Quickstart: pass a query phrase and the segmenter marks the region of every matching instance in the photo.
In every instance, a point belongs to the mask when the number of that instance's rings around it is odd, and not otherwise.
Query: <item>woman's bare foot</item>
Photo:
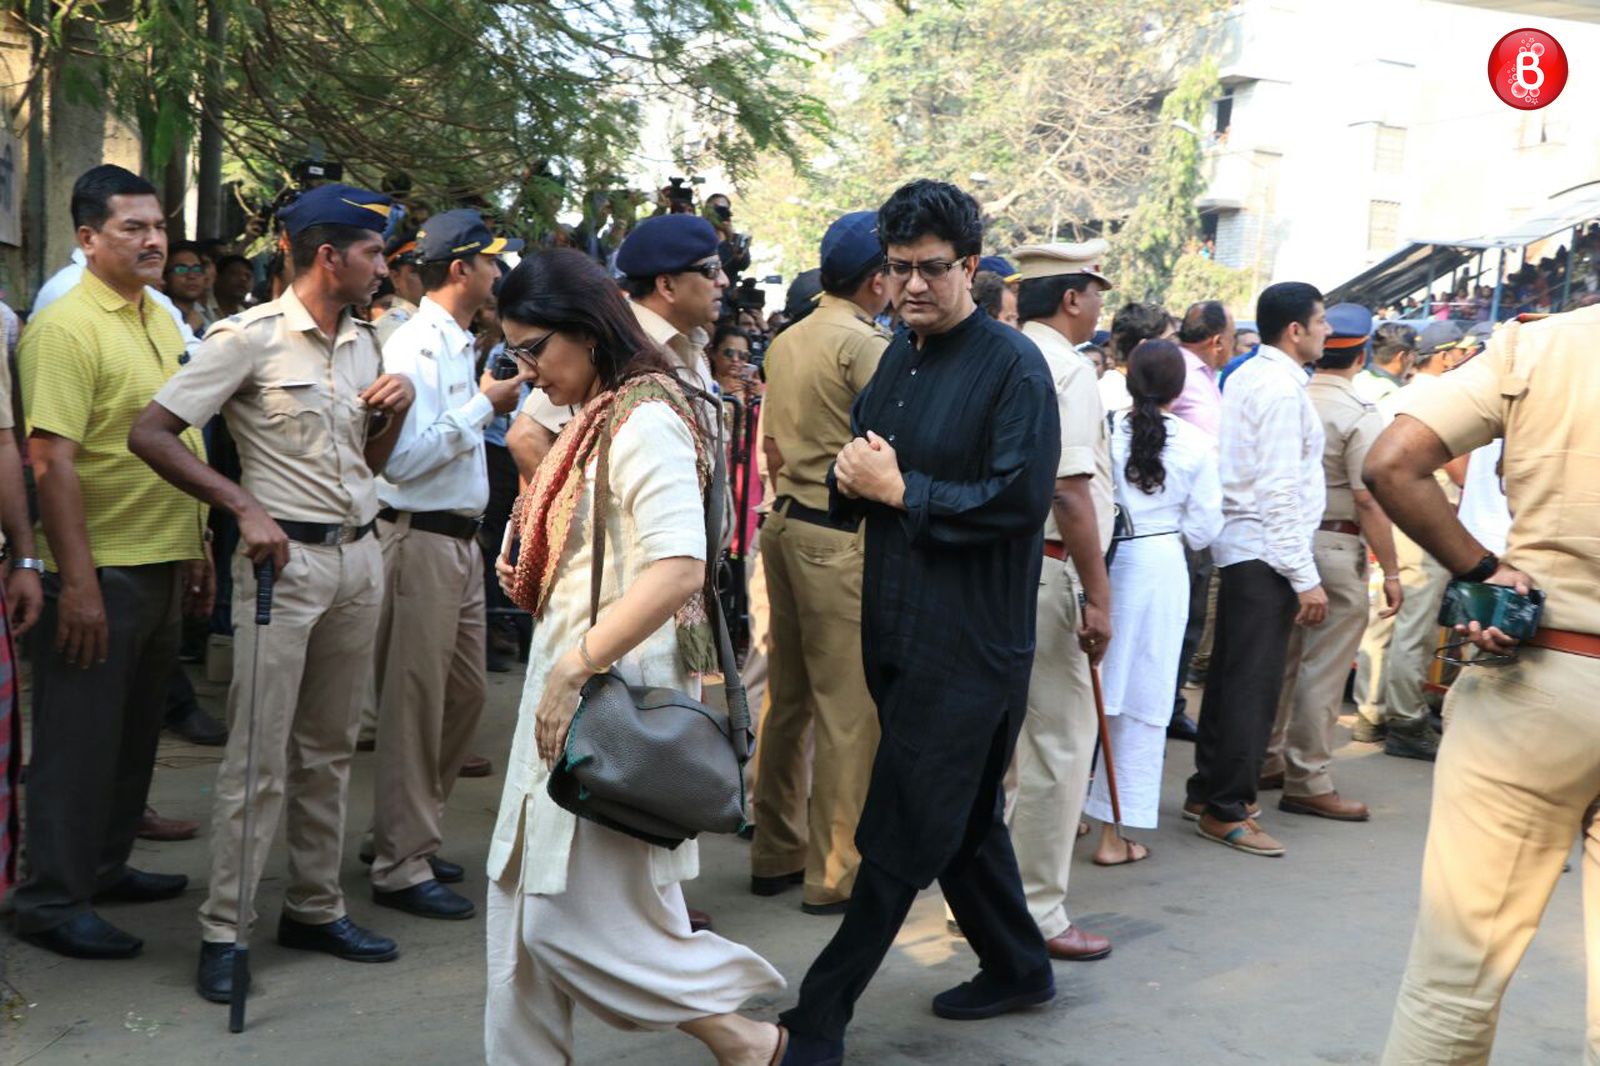
[[[1112,825],[1103,825],[1101,838],[1092,859],[1095,864],[1105,866],[1123,865],[1143,860],[1149,856],[1149,849],[1143,845],[1119,836]]]
[[[759,1022],[734,1013],[703,1018],[680,1024],[680,1029],[703,1042],[714,1055],[719,1066],[768,1066],[773,1060],[779,1044],[779,1029],[775,1024]]]

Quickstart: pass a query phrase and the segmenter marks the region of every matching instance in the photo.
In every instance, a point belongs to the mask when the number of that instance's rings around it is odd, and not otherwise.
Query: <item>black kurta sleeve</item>
[[[901,519],[907,538],[914,545],[964,546],[1026,536],[1041,529],[1051,504],[1061,439],[1058,412],[1052,383],[1031,372],[1019,372],[1004,390],[991,420],[985,472],[975,480],[941,480],[915,470],[903,470],[905,512]]]

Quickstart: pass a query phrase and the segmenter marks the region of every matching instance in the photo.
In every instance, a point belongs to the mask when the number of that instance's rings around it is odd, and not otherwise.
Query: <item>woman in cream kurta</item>
[[[488,857],[486,1055],[489,1063],[549,1066],[573,1062],[573,1008],[580,1005],[616,1028],[648,1031],[679,1027],[707,1043],[723,1063],[766,1062],[776,1031],[733,1014],[747,998],[783,988],[782,976],[752,951],[709,932],[692,933],[679,882],[697,875],[699,857],[693,840],[667,850],[580,819],[558,807],[546,794],[548,771],[537,743],[535,713],[561,665],[589,630],[595,459],[588,457],[571,529],[561,550],[550,595],[538,619],[499,814]],[[600,601],[600,627],[651,565],[705,559],[706,537],[694,442],[684,421],[664,400],[645,400],[616,426],[610,447],[605,562]],[[699,694],[700,684],[681,664],[674,619],[670,619],[615,660],[611,667],[623,680]],[[538,340],[547,330],[506,321],[511,345]],[[539,358],[538,384],[562,358],[561,343],[551,343]],[[536,268],[554,252],[524,260]],[[764,1055],[745,1046],[765,1041]],[[569,272],[581,268],[557,259]]]

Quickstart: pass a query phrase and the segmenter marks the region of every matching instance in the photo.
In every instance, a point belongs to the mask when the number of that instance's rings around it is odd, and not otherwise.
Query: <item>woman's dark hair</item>
[[[1118,364],[1127,364],[1135,347],[1143,341],[1160,337],[1169,329],[1169,319],[1166,310],[1157,304],[1136,302],[1124,305],[1114,316],[1110,332],[1111,353]]]
[[[647,373],[663,373],[676,380],[686,395],[698,393],[645,335],[616,285],[600,265],[575,249],[541,249],[523,258],[501,284],[498,306],[499,319],[558,330],[568,335],[580,335],[594,343],[594,362],[603,388],[610,390],[627,379]]]
[[[1307,329],[1317,304],[1323,302],[1323,295],[1314,285],[1298,282],[1282,282],[1267,286],[1258,297],[1256,317],[1260,337],[1264,344],[1275,345],[1291,323],[1298,323]]]
[[[1067,291],[1084,292],[1094,279],[1085,273],[1026,279],[1020,282],[1018,289],[1018,319],[1022,322],[1048,318],[1056,313]]]
[[[980,209],[973,197],[952,184],[924,179],[919,179],[900,186],[878,210],[877,229],[883,247],[912,244],[924,236],[932,236],[951,243],[958,258],[981,254],[983,229]]]
[[[727,338],[736,337],[744,339],[748,345],[751,341],[749,333],[737,325],[736,320],[726,319],[718,323],[712,335],[709,346],[712,351],[718,350]]]
[[[1179,347],[1169,339],[1148,339],[1137,344],[1128,358],[1128,390],[1134,402],[1129,417],[1131,441],[1125,472],[1129,482],[1147,494],[1154,494],[1165,485],[1165,469],[1161,459],[1168,433],[1162,407],[1178,397],[1185,383],[1186,369]]]

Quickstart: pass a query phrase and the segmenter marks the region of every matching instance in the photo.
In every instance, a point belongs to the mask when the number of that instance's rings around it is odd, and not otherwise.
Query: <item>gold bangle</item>
[[[600,667],[591,656],[586,647],[587,632],[580,637],[577,647],[581,660],[587,670],[596,675],[602,675],[610,672],[611,666]]]

